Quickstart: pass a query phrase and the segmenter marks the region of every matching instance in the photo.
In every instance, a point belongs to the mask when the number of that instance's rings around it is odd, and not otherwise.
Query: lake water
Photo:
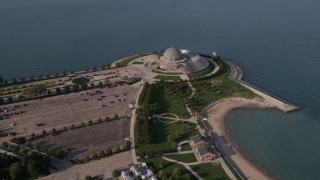
[[[125,56],[166,48],[170,46],[198,51],[205,53],[218,52],[221,56],[238,64],[245,71],[245,80],[255,85],[292,102],[303,108],[299,111],[287,114],[276,110],[242,109],[233,111],[228,117],[227,125],[232,136],[241,149],[261,166],[270,172],[279,179],[320,179],[320,142],[318,138],[320,134],[320,83],[320,25],[319,21],[320,13],[320,2],[315,0],[263,0],[259,1],[247,0],[238,1],[200,0],[196,1],[186,0],[171,1],[167,0],[156,1],[138,0],[134,1],[122,0],[0,0],[0,74],[7,79],[58,72],[65,70],[82,70],[88,67],[104,65]]]

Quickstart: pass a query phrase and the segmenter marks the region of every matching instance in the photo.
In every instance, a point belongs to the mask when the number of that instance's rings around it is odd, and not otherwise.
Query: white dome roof
[[[173,61],[182,59],[182,56],[180,50],[176,49],[178,48],[171,47],[167,49],[166,50],[163,55],[165,59],[170,60],[168,61]]]

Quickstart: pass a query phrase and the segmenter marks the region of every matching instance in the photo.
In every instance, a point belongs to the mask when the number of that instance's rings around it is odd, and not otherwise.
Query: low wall
[[[231,68],[232,73],[230,74],[229,78],[240,84],[248,89],[249,89],[266,100],[268,102],[271,104],[272,104],[279,109],[285,112],[290,112],[299,109],[299,107],[295,105],[271,94],[265,91],[246,82],[242,80],[243,76],[243,72],[240,67],[230,62],[226,61],[225,61]]]

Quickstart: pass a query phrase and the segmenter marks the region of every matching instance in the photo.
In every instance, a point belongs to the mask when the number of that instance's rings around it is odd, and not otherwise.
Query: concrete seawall
[[[285,112],[289,112],[294,111],[299,109],[299,107],[287,101],[273,95],[265,91],[246,82],[242,80],[243,76],[243,72],[240,67],[235,64],[231,63],[232,62],[225,61],[231,68],[231,73],[228,77],[238,83],[254,92],[256,94],[260,96],[265,99],[265,100],[279,109]]]

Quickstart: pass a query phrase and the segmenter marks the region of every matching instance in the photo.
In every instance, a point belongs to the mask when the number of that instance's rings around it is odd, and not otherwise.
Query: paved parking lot
[[[84,159],[87,155],[91,156],[94,152],[98,154],[103,150],[104,151],[110,148],[114,150],[120,146],[124,147],[126,144],[125,138],[129,137],[130,118],[121,118],[121,119],[85,127],[64,132],[58,135],[54,136],[47,136],[43,138],[33,141],[33,143],[40,144],[41,147],[62,149],[67,151],[66,156],[67,160],[76,159]]]
[[[4,120],[0,120],[0,131],[7,130],[17,132],[19,136],[34,133],[32,132],[39,133],[44,129],[49,131],[53,128],[62,128],[65,126],[69,126],[73,124],[79,124],[82,122],[88,122],[90,119],[95,120],[99,118],[103,118],[107,116],[112,117],[116,114],[120,117],[130,115],[132,111],[128,108],[128,104],[135,99],[138,87],[133,85],[133,86],[126,85],[120,86],[110,88],[96,89],[74,93],[36,100],[28,101],[9,105],[1,106],[2,112],[0,112],[0,116]],[[5,108],[6,112],[3,112]],[[127,131],[129,131],[128,127]]]

